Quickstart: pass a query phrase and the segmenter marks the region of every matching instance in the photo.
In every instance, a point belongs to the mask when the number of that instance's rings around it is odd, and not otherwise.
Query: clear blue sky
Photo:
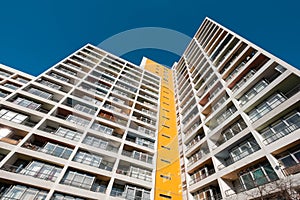
[[[34,75],[39,74],[76,50],[87,43],[96,45],[108,38],[120,32],[139,27],[162,27],[174,30],[193,36],[206,15],[211,18],[294,66],[300,68],[300,14],[298,1],[294,0],[277,1],[265,0],[238,1],[194,0],[153,0],[149,1],[123,0],[110,0],[106,1],[94,0],[81,1],[77,0],[53,0],[43,1],[23,0],[15,1],[2,1],[0,5],[0,62],[7,65]],[[143,55],[169,66],[179,58],[171,53],[159,50],[145,49],[128,53],[123,57],[138,65]]]

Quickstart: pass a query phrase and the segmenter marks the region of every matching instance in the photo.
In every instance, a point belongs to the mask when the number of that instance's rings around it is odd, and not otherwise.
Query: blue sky
[[[156,0],[146,1],[126,0],[111,0],[107,1],[95,0],[80,1],[76,0],[50,0],[46,1],[20,0],[18,1],[2,1],[0,5],[0,63],[7,65],[34,75],[39,74],[76,50],[87,43],[97,45],[106,39],[114,35],[127,30],[143,27],[160,27],[175,30],[192,37],[206,16],[213,19],[287,62],[299,68],[300,64],[299,56],[300,52],[300,17],[299,6],[296,0],[275,1],[267,0],[235,1],[197,0]],[[142,56],[146,56],[166,65],[170,65],[179,58],[176,55],[166,51],[156,49],[140,49],[122,56],[138,65]]]

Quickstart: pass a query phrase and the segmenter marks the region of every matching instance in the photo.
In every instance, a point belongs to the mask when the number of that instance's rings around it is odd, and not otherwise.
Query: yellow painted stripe
[[[158,135],[157,148],[158,152],[157,153],[156,178],[155,185],[155,200],[162,199],[168,199],[161,196],[162,195],[172,196],[172,200],[181,200],[182,198],[181,173],[180,175],[180,163],[178,147],[178,138],[176,120],[176,113],[175,100],[172,70],[157,63],[149,59],[148,58],[144,67],[148,71],[153,72],[161,77],[161,83],[160,102]],[[168,161],[168,162],[161,161],[163,160]]]

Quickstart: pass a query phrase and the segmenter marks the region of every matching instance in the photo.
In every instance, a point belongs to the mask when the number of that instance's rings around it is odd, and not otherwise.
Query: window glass
[[[296,162],[290,154],[289,156],[285,157],[279,160],[283,161],[282,162],[285,168],[286,167],[290,167],[296,164]]]

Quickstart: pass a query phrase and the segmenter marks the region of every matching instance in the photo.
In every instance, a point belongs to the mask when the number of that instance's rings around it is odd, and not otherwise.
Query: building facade
[[[175,90],[177,106],[177,119],[180,149],[183,195],[184,199],[251,199],[263,195],[268,199],[276,198],[274,193],[282,193],[287,190],[294,195],[294,199],[299,199],[299,186],[299,178],[300,166],[299,162],[300,122],[299,103],[300,95],[299,91],[300,83],[299,70],[291,66],[224,27],[210,19],[206,18],[199,29],[178,63],[173,67],[174,71]]]
[[[130,199],[134,200],[167,199],[193,199],[197,200],[220,199],[254,199],[262,194],[270,199],[286,191],[297,198],[299,192],[300,152],[300,116],[299,103],[300,74],[298,70],[212,20],[206,18],[178,62],[170,69],[144,57],[140,67],[89,44],[83,47],[37,77],[31,76],[3,65],[0,66],[0,199],[42,199],[65,200]],[[279,183],[285,183],[280,191]]]

